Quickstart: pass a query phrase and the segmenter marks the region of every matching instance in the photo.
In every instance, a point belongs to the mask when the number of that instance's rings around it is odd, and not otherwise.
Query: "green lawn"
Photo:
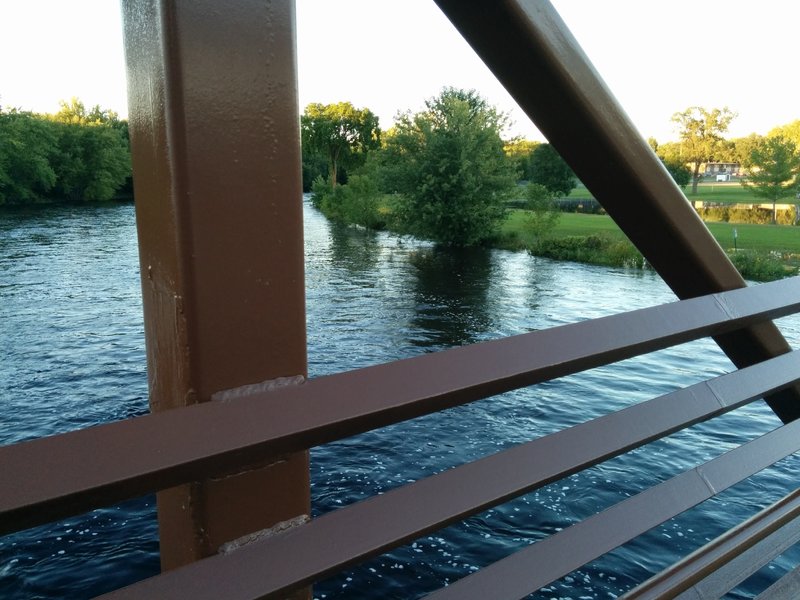
[[[723,248],[729,249],[734,247],[733,234],[734,228],[737,233],[736,247],[743,249],[751,249],[761,251],[777,251],[783,253],[800,254],[800,227],[784,225],[752,224],[734,224],[722,222],[706,222],[707,226]]]
[[[691,185],[687,185],[684,191],[687,198],[691,201],[697,200],[710,202],[731,203],[742,203],[747,204],[765,202],[757,197],[749,190],[743,187],[737,182],[700,182],[697,194],[691,194]],[[579,185],[571,191],[569,197],[579,199],[592,198],[592,194],[581,184],[577,184]]]
[[[755,196],[749,189],[745,188],[737,182],[707,182],[698,185],[697,194],[691,194],[691,185],[687,186],[684,193],[688,199],[692,201],[697,200],[709,202],[730,203],[761,203],[763,200]]]
[[[733,229],[737,231],[737,248],[764,251],[777,251],[783,253],[800,254],[800,227],[751,224],[734,224],[718,222],[710,222],[705,224],[723,248],[730,249],[734,248],[733,237]],[[622,240],[626,237],[609,216],[569,213],[562,213],[554,234],[560,236],[582,236],[603,233]],[[512,210],[503,228],[504,233],[517,232],[521,240],[528,241],[531,236],[525,232],[525,210]]]

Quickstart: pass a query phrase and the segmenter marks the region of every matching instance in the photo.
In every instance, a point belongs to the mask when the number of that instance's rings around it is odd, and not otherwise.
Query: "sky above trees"
[[[747,0],[731,0],[723,4],[706,0],[673,0],[669,2],[554,0],[555,5],[596,67],[644,137],[652,136],[662,141],[677,139],[670,116],[690,106],[729,107],[738,114],[728,131],[731,138],[766,131],[800,118],[800,88],[792,69],[797,50],[795,25],[800,21],[800,3],[787,0],[757,3]],[[439,93],[444,86],[475,88],[491,103],[508,112],[515,124],[509,133],[542,140],[538,132],[430,0],[297,0],[300,104],[348,101],[377,113],[386,128],[398,110],[419,110],[427,99]],[[60,0],[29,0],[4,3],[0,31],[0,104],[43,112],[57,112],[59,100],[78,96],[88,105],[98,104],[126,115],[125,79],[118,3],[110,0],[81,0],[80,10]]]

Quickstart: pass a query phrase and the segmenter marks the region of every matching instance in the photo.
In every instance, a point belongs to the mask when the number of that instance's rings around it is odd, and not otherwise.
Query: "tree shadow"
[[[488,293],[493,266],[492,251],[485,248],[459,248],[436,247],[417,250],[410,255],[409,260],[414,267],[413,290],[416,311],[412,320],[414,333],[412,343],[417,346],[434,349],[471,344],[481,339],[481,335],[491,327],[492,321],[489,308]]]

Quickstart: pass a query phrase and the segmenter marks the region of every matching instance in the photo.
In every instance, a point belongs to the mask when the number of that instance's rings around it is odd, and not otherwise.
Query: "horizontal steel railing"
[[[16,485],[0,487],[0,533],[22,529],[168,487],[234,471],[246,465],[500,393],[710,335],[715,335],[800,311],[800,277],[731,291],[487,342],[316,379],[297,386],[251,394],[226,402],[214,401],[0,448],[0,459],[6,479]],[[46,464],[49,477],[36,476]]]
[[[489,566],[432,595],[436,600],[457,599],[462,600],[492,598],[496,600],[521,598],[671,518],[676,516],[800,449],[800,421],[794,421],[689,471],[683,473],[638,494]]]
[[[434,475],[322,516],[287,533],[265,539],[237,550],[241,563],[224,556],[210,558],[110,595],[114,598],[177,598],[189,589],[191,597],[241,599],[274,597],[499,503],[538,488],[688,426],[735,409],[770,392],[800,380],[800,351],[677,391]],[[465,587],[457,582],[441,592],[445,598],[520,598],[714,494],[702,480],[722,476],[739,461],[748,465],[734,475],[735,481],[721,480],[713,487],[719,491],[800,448],[800,420],[704,465],[702,473],[694,470],[646,494],[616,506],[604,520],[590,519],[513,556],[507,568],[503,560],[462,581],[476,582]],[[270,565],[270,569],[250,577],[244,565]],[[564,546],[580,545],[570,552],[571,562],[563,561]],[[519,595],[502,593],[517,580]],[[681,502],[662,502],[680,496]],[[170,590],[180,590],[179,595],[170,595]]]
[[[0,448],[4,478],[15,485],[0,486],[0,529],[12,531],[158,489],[235,470],[249,464],[506,391],[710,335],[716,335],[800,311],[800,277],[517,336],[326,377],[268,392],[246,392],[231,400],[216,401]],[[701,421],[707,420],[800,381],[800,352],[793,352],[671,393],[460,466],[344,508],[223,555],[211,557],[110,594],[114,598],[249,598],[278,597],[335,571],[465,517]],[[529,593],[799,449],[798,420],[629,499],[498,562],[438,592],[438,598],[516,598]],[[40,477],[44,464],[49,476]]]
[[[685,600],[692,598],[721,598],[742,581],[800,540],[800,490],[799,488],[747,520],[624,595],[624,600],[652,600],[668,597],[676,597]]]

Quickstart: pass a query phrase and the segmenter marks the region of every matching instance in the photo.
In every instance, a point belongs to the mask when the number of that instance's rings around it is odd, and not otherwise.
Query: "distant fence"
[[[560,212],[563,212],[597,214],[606,214],[605,210],[598,201],[592,198],[562,198],[556,200],[556,204]]]
[[[554,200],[555,205],[560,212],[596,214],[606,214],[605,210],[598,201],[592,198],[559,198]],[[513,208],[524,209],[529,205],[525,199],[516,199],[508,202],[507,206]]]

